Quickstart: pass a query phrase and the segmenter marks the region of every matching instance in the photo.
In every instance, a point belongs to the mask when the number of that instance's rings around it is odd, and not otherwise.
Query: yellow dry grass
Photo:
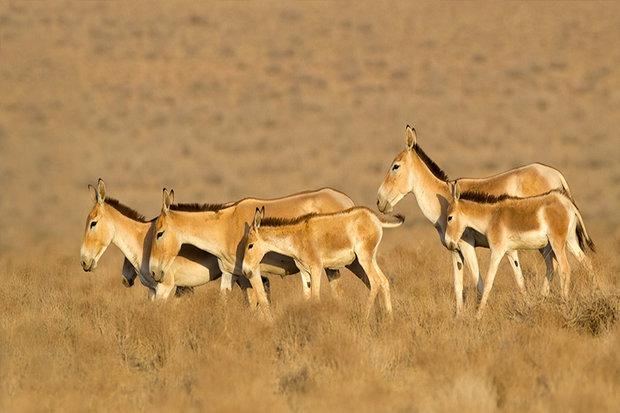
[[[620,405],[619,310],[620,188],[620,95],[620,6],[616,3],[333,2],[66,2],[0,2],[0,411],[77,410],[313,411],[457,411],[614,411]],[[298,279],[272,280],[275,321],[271,326],[250,314],[238,290],[223,303],[214,284],[164,304],[146,302],[142,286],[126,289],[120,283],[121,256],[112,246],[94,275],[81,272],[78,254],[85,217],[92,204],[85,185],[104,177],[110,194],[151,217],[159,211],[162,186],[173,187],[180,202],[226,202],[247,196],[272,197],[328,185],[347,192],[359,205],[374,206],[376,191],[393,156],[403,145],[404,124],[414,122],[422,148],[451,176],[482,176],[538,160],[564,172],[590,232],[601,251],[595,258],[595,275],[575,269],[571,299],[565,304],[555,294],[545,301],[538,296],[544,265],[537,253],[522,254],[530,297],[526,303],[517,296],[508,266],[502,264],[484,321],[473,320],[475,299],[470,285],[464,319],[454,320],[450,258],[410,196],[396,208],[408,218],[402,229],[386,230],[379,261],[392,282],[395,322],[388,324],[379,316],[368,323],[359,318],[366,291],[350,274],[345,275],[343,300],[334,302],[326,289],[322,305],[303,304]],[[488,254],[482,252],[482,270]]]

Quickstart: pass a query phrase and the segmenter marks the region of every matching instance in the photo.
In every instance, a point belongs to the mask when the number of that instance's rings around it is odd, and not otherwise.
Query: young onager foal
[[[318,300],[320,296],[320,281],[326,269],[338,269],[346,267],[362,279],[370,291],[366,311],[367,318],[372,308],[377,292],[381,291],[387,313],[391,316],[392,310],[388,280],[378,265],[376,258],[378,247],[383,235],[383,228],[399,227],[405,219],[399,216],[391,219],[381,218],[365,207],[356,207],[340,212],[328,214],[311,214],[291,219],[264,218],[264,207],[256,209],[253,222],[247,240],[243,265],[243,271],[253,285],[260,280],[260,270],[258,265],[267,252],[275,252],[293,258],[301,273],[309,275],[312,299]],[[267,297],[259,297],[263,305],[268,306]]]
[[[423,214],[436,228],[441,242],[445,245],[446,209],[451,196],[447,175],[426,154],[418,144],[415,130],[407,125],[405,137],[406,148],[395,157],[378,191],[377,207],[382,213],[390,212],[397,203],[409,193],[413,193]],[[562,174],[554,168],[537,163],[533,163],[485,178],[460,178],[459,182],[464,191],[479,191],[495,195],[506,194],[525,197],[544,193],[553,189],[563,189],[569,193],[569,188]],[[452,257],[454,276],[454,287],[456,298],[456,315],[460,314],[463,304],[463,261],[467,264],[480,294],[484,286],[480,277],[475,247],[486,247],[487,243],[483,236],[467,229],[459,243],[459,252],[453,251]],[[516,251],[509,251],[507,255],[519,288],[525,293],[523,277]]]
[[[547,269],[543,294],[547,294],[554,269],[553,259],[558,261],[561,289],[563,298],[568,298],[570,279],[570,269],[565,250],[566,246],[576,258],[591,271],[590,259],[584,255],[585,244],[594,252],[594,244],[587,232],[581,215],[578,209],[564,191],[554,190],[542,195],[524,198],[517,198],[506,195],[496,196],[475,192],[460,193],[460,183],[451,183],[452,198],[447,210],[447,228],[445,236],[446,243],[450,249],[455,250],[460,246],[459,242],[466,228],[471,228],[485,236],[488,241],[491,256],[477,317],[481,317],[487,302],[501,258],[510,251],[538,249],[545,258]]]

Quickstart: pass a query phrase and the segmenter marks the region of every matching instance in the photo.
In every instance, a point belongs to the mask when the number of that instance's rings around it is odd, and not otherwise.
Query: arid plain
[[[179,2],[0,2],[0,411],[48,410],[325,411],[614,411],[620,404],[619,258],[620,242],[620,8],[617,3],[424,3],[307,2],[215,3]],[[519,298],[508,264],[502,263],[484,320],[476,322],[474,288],[467,283],[465,316],[455,320],[450,258],[411,195],[395,208],[408,218],[403,228],[385,230],[379,261],[392,283],[394,321],[362,319],[363,284],[346,272],[342,301],[332,300],[326,288],[320,306],[303,303],[298,278],[272,279],[273,326],[252,315],[238,289],[222,301],[216,283],[164,303],[149,303],[141,285],[127,289],[120,283],[121,253],[111,245],[95,274],[81,271],[79,249],[92,198],[85,187],[104,177],[110,195],[152,218],[160,211],[162,187],[174,188],[180,202],[225,202],[248,196],[273,197],[328,185],[345,192],[358,204],[375,207],[377,189],[395,154],[403,148],[405,124],[415,124],[421,146],[451,177],[484,176],[537,160],[563,171],[599,250],[594,256],[595,273],[587,274],[572,261],[574,284],[567,304],[559,298],[557,279],[547,300],[538,295],[545,267],[538,253],[522,253],[529,299]],[[489,252],[479,251],[484,271]]]

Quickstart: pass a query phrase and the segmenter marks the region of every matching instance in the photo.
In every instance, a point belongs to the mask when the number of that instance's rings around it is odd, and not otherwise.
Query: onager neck
[[[227,232],[227,224],[226,219],[229,215],[223,211],[186,212],[182,211],[169,211],[174,221],[174,226],[178,233],[178,237],[182,244],[187,243],[215,255],[221,255],[225,254],[225,243]]]
[[[435,224],[439,221],[440,217],[444,214],[447,207],[447,200],[451,197],[448,183],[438,178],[434,175],[413,149],[411,155],[413,180],[412,191],[423,214],[428,220]]]
[[[269,251],[275,252],[284,255],[295,258],[297,258],[298,252],[295,225],[286,225],[284,226],[268,226],[259,228],[261,241],[265,243]]]
[[[495,205],[494,204],[480,203],[469,201],[464,201],[459,201],[461,218],[466,227],[470,227],[479,232],[486,235],[488,230],[489,222],[492,211]]]
[[[112,240],[112,244],[116,245],[135,268],[141,270],[143,258],[143,245],[151,225],[150,223],[145,223],[136,221],[124,215],[113,208],[109,208],[109,213],[114,225],[114,235]]]

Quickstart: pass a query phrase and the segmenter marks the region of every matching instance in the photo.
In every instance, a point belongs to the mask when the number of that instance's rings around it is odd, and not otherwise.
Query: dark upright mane
[[[413,148],[417,154],[424,163],[427,166],[434,176],[443,181],[447,182],[449,179],[447,174],[427,155],[418,144],[414,144]]]
[[[228,207],[234,205],[233,203],[217,204],[210,204],[188,203],[178,203],[170,205],[170,210],[188,212],[202,212],[209,211],[216,212],[220,210]]]
[[[480,203],[497,203],[504,200],[509,199],[519,199],[508,194],[494,195],[477,191],[467,191],[462,193],[461,192],[459,199]]]
[[[129,218],[139,222],[146,223],[151,222],[142,215],[135,210],[123,204],[116,199],[112,198],[106,198],[104,202],[109,205],[115,209],[123,215]]]
[[[294,225],[305,221],[312,217],[317,215],[317,213],[309,213],[304,215],[293,218],[266,217],[262,219],[260,225],[267,227],[274,227],[290,225]]]
[[[559,188],[550,190],[544,193],[527,197],[518,197],[512,196],[508,194],[494,195],[477,191],[466,191],[460,194],[459,200],[464,200],[471,201],[479,203],[497,203],[502,201],[511,199],[516,200],[533,198],[546,196],[552,193],[557,193],[567,197],[573,203],[572,199],[563,188]]]

